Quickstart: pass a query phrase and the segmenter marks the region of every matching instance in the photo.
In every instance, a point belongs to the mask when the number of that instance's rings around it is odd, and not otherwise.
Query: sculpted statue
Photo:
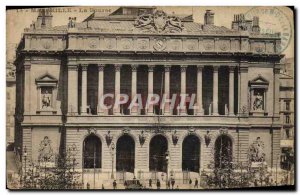
[[[47,108],[51,106],[51,99],[50,101],[51,94],[48,93],[48,91],[47,89],[43,95],[42,100],[42,108],[46,107]]]
[[[263,110],[263,104],[264,102],[263,97],[259,91],[255,97],[253,104],[253,110]]]
[[[250,159],[251,162],[263,162],[265,161],[264,144],[260,139],[260,137],[257,137],[257,138],[250,147],[249,151]]]
[[[40,145],[39,154],[39,158],[41,161],[45,161],[49,162],[49,161],[53,160],[53,151],[51,145],[51,140],[47,137],[49,136],[45,136],[43,140],[41,141]]]
[[[151,14],[143,14],[141,15],[135,20],[134,25],[136,28],[140,28],[143,30],[153,32],[166,32],[164,33],[173,32],[180,32],[184,29],[183,24],[179,18],[175,16],[168,16],[165,12],[161,10],[157,10],[155,13]]]

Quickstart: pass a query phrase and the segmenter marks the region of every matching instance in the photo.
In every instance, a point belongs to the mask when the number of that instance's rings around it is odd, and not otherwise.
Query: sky
[[[194,22],[203,23],[204,19],[204,14],[207,9],[211,10],[215,13],[214,22],[216,26],[224,26],[231,29],[231,23],[235,14],[245,13],[246,18],[255,14],[255,8],[251,7],[230,6],[208,7],[209,6],[201,7],[197,6],[191,7],[166,7],[158,6],[157,9],[161,9],[170,14],[171,13],[182,15],[189,15],[193,14]],[[36,20],[38,14],[37,10],[27,9],[21,10],[7,10],[6,16],[7,54],[7,60],[10,61],[14,59],[15,48],[21,38],[25,28],[29,27],[32,22]],[[53,17],[53,21],[52,25],[54,26],[67,25],[69,17],[77,17],[77,22],[81,22],[95,11],[100,15],[108,15],[119,7],[101,7],[70,7],[58,8],[52,13]],[[258,16],[260,17],[260,25],[261,29],[270,29],[274,32],[279,32],[284,33],[281,27],[283,25],[272,15],[259,12]],[[276,7],[286,16],[287,20],[283,21],[288,27],[286,27],[293,31],[293,14],[289,8],[285,7]],[[285,37],[292,40],[288,42],[286,49],[282,52],[288,57],[294,57],[294,40],[293,33],[292,31],[291,36],[287,36]],[[265,7],[266,9],[270,9],[270,7]]]

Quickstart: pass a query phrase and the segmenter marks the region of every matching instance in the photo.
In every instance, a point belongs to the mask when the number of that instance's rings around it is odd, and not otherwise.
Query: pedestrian
[[[161,180],[157,179],[157,189],[160,189],[160,181]]]
[[[177,185],[176,189],[179,190],[179,186]]]
[[[170,180],[167,181],[167,187],[166,185],[167,189],[170,189],[171,183],[170,185]]]
[[[195,182],[194,188],[197,188],[198,190],[198,179],[196,177]]]
[[[172,189],[174,189],[175,181],[175,179],[173,177],[171,180]]]
[[[150,177],[149,182],[149,188],[152,188],[152,179]]]
[[[117,189],[117,185],[116,180],[114,180],[113,185],[113,189]]]
[[[126,190],[127,188],[127,181],[125,179],[124,186]]]
[[[189,182],[189,186],[191,190],[192,183],[192,180],[190,178]]]
[[[105,189],[103,183],[102,186],[103,191]]]

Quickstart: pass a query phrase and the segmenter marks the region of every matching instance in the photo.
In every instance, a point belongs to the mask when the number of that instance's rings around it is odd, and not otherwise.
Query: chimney
[[[254,15],[253,20],[252,31],[255,32],[260,32],[259,21],[259,17],[255,16]]]
[[[214,25],[214,13],[210,10],[206,10],[206,12],[204,16],[204,25]]]
[[[52,27],[52,16],[53,18],[51,11],[48,9],[40,9],[39,11],[39,15],[38,15],[36,24],[36,28],[47,28]]]

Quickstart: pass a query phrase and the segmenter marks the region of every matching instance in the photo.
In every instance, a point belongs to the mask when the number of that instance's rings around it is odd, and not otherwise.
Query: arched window
[[[198,137],[194,135],[189,135],[184,139],[182,149],[182,170],[184,171],[199,172],[200,166],[200,142]]]
[[[226,135],[222,135],[218,137],[215,143],[215,167],[218,168],[225,168],[229,166],[231,166],[232,158],[232,141],[230,137]]]
[[[166,154],[168,150],[168,142],[166,138],[164,136],[160,135],[157,135],[153,137],[150,142],[150,154],[149,161],[150,171],[161,172],[165,172],[167,171]]]
[[[133,138],[128,135],[124,135],[120,137],[117,142],[116,159],[116,169],[117,171],[134,172],[135,162],[135,143],[133,139]]]
[[[87,169],[92,168],[101,168],[101,164],[102,148],[102,144],[100,138],[93,134],[85,138],[83,145],[83,156],[84,158],[83,167]]]

